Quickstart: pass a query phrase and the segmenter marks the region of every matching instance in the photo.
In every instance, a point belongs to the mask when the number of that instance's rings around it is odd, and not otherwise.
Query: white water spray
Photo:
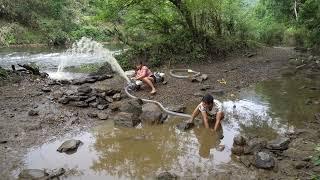
[[[105,48],[99,43],[88,38],[84,37],[82,37],[79,41],[74,43],[72,46],[72,48],[67,50],[61,58],[60,64],[59,64],[57,73],[59,73],[63,72],[64,68],[69,65],[76,64],[78,64],[74,61],[80,61],[82,60],[86,62],[84,63],[90,63],[95,62],[100,60],[101,61],[102,59],[109,63],[113,71],[117,72],[118,73],[124,78],[125,78],[127,82],[130,82],[129,78],[126,76],[123,70],[114,57],[111,51]]]

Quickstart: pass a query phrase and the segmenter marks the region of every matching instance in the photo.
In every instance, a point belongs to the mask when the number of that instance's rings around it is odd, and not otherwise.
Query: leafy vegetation
[[[212,59],[216,56],[223,56],[231,51],[250,47],[255,44],[282,45],[312,47],[320,46],[320,0],[196,0],[86,0],[1,0],[0,5],[0,45],[39,43],[46,43],[52,45],[65,45],[86,36],[98,41],[117,41],[130,47],[128,51],[119,58],[124,66],[131,66],[132,62],[138,59],[148,60],[150,64],[157,66],[164,62],[191,62]]]

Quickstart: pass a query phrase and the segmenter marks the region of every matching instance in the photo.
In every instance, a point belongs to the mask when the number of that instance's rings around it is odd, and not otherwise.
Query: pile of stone
[[[113,118],[115,126],[122,127],[135,127],[139,124],[141,123],[145,125],[149,125],[162,124],[167,118],[167,114],[163,112],[162,112],[161,108],[156,105],[157,104],[149,103],[143,103],[141,99],[128,99],[115,103],[113,103],[110,108],[116,114]]]
[[[246,138],[240,135],[234,137],[234,139],[233,146],[231,150],[234,155],[240,156],[240,162],[246,166],[246,167],[250,167],[252,165],[256,167],[256,168],[267,169],[272,169],[274,168],[276,164],[276,159],[273,157],[279,155],[282,151],[287,150],[290,142],[290,138],[284,137],[279,137],[276,139],[272,141],[268,141],[262,138],[253,138],[249,140]]]
[[[89,107],[96,108],[100,110],[102,110],[108,108],[109,104],[114,102],[115,101],[120,101],[123,97],[120,89],[115,89],[111,88],[107,89],[93,89],[89,86],[87,85],[83,85],[79,87],[78,87],[76,91],[69,90],[64,92],[58,91],[54,92],[53,96],[57,101],[58,102],[62,104],[67,104],[72,106],[81,107]]]
[[[112,78],[114,77],[112,75],[108,75],[104,74],[106,75],[93,75],[83,78],[71,80],[72,81],[66,80],[50,80],[48,83],[48,85],[65,85],[69,84],[76,85],[82,85],[88,83],[94,83],[98,81],[101,81]]]

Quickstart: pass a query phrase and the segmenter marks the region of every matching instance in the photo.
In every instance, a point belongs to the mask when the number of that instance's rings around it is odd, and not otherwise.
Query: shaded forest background
[[[268,45],[294,46],[316,48],[320,47],[320,0],[13,0],[0,0],[0,45],[4,46],[20,44],[43,43],[56,46],[67,45],[85,36],[100,42],[116,42],[124,44],[130,49],[120,56],[123,66],[129,66],[128,59],[135,57],[143,57],[147,59],[154,65],[160,65],[163,61],[184,62],[207,59],[212,56],[223,55],[234,50],[257,46],[261,44]]]

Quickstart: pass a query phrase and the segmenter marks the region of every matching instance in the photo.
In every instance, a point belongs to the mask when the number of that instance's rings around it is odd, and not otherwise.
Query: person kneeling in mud
[[[193,123],[194,119],[199,115],[200,111],[202,116],[205,128],[213,128],[214,131],[217,131],[220,126],[221,128],[221,121],[222,121],[224,117],[224,113],[222,110],[222,103],[212,97],[210,94],[206,94],[202,99],[201,103],[197,106],[193,112],[192,116],[188,123]]]
[[[156,92],[156,90],[154,86],[155,81],[154,76],[150,69],[141,62],[136,66],[136,67],[134,80],[139,80],[143,82],[148,85],[151,89],[150,95],[151,94],[155,94]]]

